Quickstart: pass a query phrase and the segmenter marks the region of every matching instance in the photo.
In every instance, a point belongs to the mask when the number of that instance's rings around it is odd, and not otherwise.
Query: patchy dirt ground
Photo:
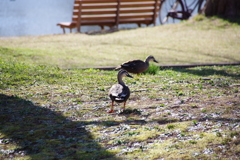
[[[161,70],[155,75],[134,75],[134,79],[123,79],[132,92],[127,104],[127,110],[121,112],[122,104],[116,104],[114,113],[106,113],[110,108],[110,100],[107,94],[108,90],[116,81],[116,72],[112,71],[86,70],[79,71],[51,70],[46,71],[47,78],[37,76],[36,70],[16,73],[17,79],[13,79],[3,71],[2,80],[0,99],[0,159],[150,159],[238,159],[240,155],[240,74],[240,66],[211,67],[201,67],[185,69],[177,69]]]

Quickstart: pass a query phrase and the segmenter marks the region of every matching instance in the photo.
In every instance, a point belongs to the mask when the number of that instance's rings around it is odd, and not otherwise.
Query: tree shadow
[[[0,144],[4,142],[4,145],[12,144],[16,144],[17,148],[13,149],[10,154],[6,154],[1,150],[5,159],[16,156],[28,156],[32,159],[85,159],[119,159],[114,154],[109,152],[98,144],[94,139],[91,133],[86,128],[86,123],[77,121],[75,122],[68,119],[58,112],[42,107],[35,105],[31,102],[15,96],[8,96],[0,93]],[[89,125],[92,122],[88,122]]]
[[[215,16],[229,22],[230,23],[234,23],[240,25],[240,18],[238,17],[229,17],[219,16]]]
[[[229,73],[224,70],[217,70],[210,68],[202,68],[199,70],[193,70],[190,68],[173,68],[171,69],[178,72],[182,72],[191,74],[200,76],[204,76],[217,75],[228,77],[235,78],[235,79],[240,78],[240,72],[235,74]]]
[[[158,120],[151,121],[139,120],[127,120],[122,122],[112,121],[73,121],[66,118],[62,114],[40,106],[35,105],[30,101],[14,96],[8,96],[0,93],[0,147],[4,142],[6,145],[11,144],[17,144],[18,148],[3,157],[0,153],[0,159],[25,156],[24,155],[28,156],[32,159],[49,159],[53,160],[64,159],[74,159],[83,160],[98,159],[121,160],[112,153],[103,148],[93,137],[91,133],[87,130],[86,126],[91,124],[109,126],[116,126],[121,124],[136,125],[144,125],[148,123],[156,122],[160,125],[176,122],[182,122],[177,119],[167,119],[163,118]],[[239,119],[225,119],[217,118],[219,119],[210,118],[206,119],[202,118],[197,120],[202,121],[208,120],[213,121],[239,122]],[[131,110],[130,114],[135,113],[135,110]],[[121,116],[124,116],[130,112],[128,112]],[[0,152],[3,152],[2,148]]]

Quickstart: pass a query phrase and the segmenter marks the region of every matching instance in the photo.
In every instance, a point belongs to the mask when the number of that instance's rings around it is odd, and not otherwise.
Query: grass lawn
[[[134,59],[145,59],[148,55],[152,55],[163,64],[181,64],[204,63],[227,62],[240,62],[240,26],[217,18],[205,19],[204,17],[198,16],[193,20],[177,24],[143,28],[139,28],[130,30],[125,30],[108,34],[93,35],[79,34],[56,35],[36,36],[29,36],[6,38],[0,38],[0,58],[3,59],[20,61],[29,64],[44,64],[56,66],[63,68],[94,67],[95,66],[116,66],[127,60]]]
[[[124,77],[124,82],[128,85],[131,91],[131,96],[127,102],[126,111],[121,113],[122,104],[116,104],[114,113],[107,113],[111,103],[107,92],[113,84],[117,83],[117,71],[104,71],[93,69],[80,70],[76,69],[67,70],[62,68],[69,68],[105,65],[116,65],[133,57],[144,59],[147,55],[152,54],[163,64],[169,62],[175,64],[180,63],[213,62],[234,62],[239,61],[239,26],[217,19],[212,20],[203,20],[198,23],[194,21],[186,22],[180,24],[124,31],[103,35],[91,35],[77,34],[10,38],[0,39],[0,99],[0,159],[42,159],[46,160],[61,159],[78,159],[82,160],[91,159],[146,159],[150,160],[159,159],[239,159],[240,153],[240,66],[223,66],[199,67],[182,69],[174,68],[159,70],[154,74],[133,75],[134,79]],[[173,43],[164,42],[165,37]],[[155,39],[142,38],[150,36],[157,38]],[[161,35],[156,30],[164,30]],[[181,38],[180,43],[175,37]],[[208,36],[202,33],[210,33]],[[186,34],[193,38],[189,38]]]

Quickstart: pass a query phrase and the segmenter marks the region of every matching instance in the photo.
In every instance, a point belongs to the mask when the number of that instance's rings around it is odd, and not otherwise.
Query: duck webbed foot
[[[107,112],[109,113],[114,113],[114,110],[110,110],[110,111]]]

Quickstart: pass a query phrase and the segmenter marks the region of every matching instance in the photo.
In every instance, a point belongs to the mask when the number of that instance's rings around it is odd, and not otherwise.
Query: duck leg
[[[125,110],[126,102],[125,100],[124,104],[123,111]]]
[[[109,113],[113,113],[114,112],[113,107],[114,109],[114,101],[112,101],[111,110],[107,112]]]

